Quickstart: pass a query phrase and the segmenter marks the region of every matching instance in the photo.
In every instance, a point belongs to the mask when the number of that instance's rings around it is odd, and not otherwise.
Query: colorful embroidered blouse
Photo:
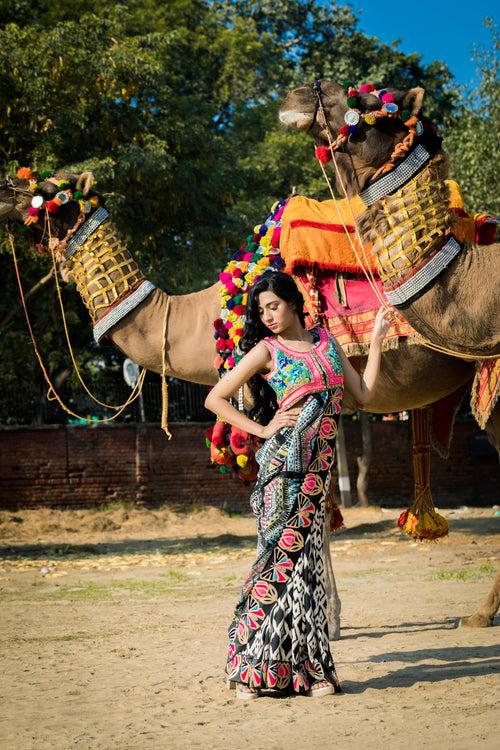
[[[324,328],[318,327],[310,330],[313,337],[313,345],[311,351],[303,352],[291,349],[279,342],[273,337],[267,337],[262,340],[271,353],[273,363],[271,372],[261,374],[276,392],[279,408],[287,408],[309,394],[330,389],[343,384],[343,373],[341,360],[338,354],[334,339]]]

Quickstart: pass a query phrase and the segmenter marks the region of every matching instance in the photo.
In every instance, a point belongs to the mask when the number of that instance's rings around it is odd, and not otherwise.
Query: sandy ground
[[[183,515],[164,508],[151,511],[116,507],[102,511],[38,511],[0,512],[0,645],[1,655],[0,706],[0,746],[8,750],[77,750],[207,749],[214,750],[318,748],[393,750],[419,748],[466,750],[498,747],[499,713],[499,617],[491,629],[456,628],[458,618],[471,613],[490,588],[498,562],[500,519],[493,508],[444,511],[451,523],[451,536],[436,544],[415,544],[395,528],[396,510],[355,509],[345,512],[348,528],[334,536],[331,550],[342,603],[342,638],[331,645],[345,693],[320,699],[302,697],[264,698],[242,703],[225,687],[223,677],[227,627],[240,584],[252,562],[255,543],[253,518],[225,515],[214,509]]]

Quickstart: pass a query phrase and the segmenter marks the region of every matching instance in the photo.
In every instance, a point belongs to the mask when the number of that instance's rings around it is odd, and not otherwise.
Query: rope
[[[37,346],[25,300],[24,292],[20,276],[18,263],[12,233],[8,230],[8,240],[12,252],[16,277],[20,293],[21,301],[23,308],[34,351],[48,387],[47,398],[50,401],[57,401],[59,405],[66,413],[75,418],[86,422],[95,424],[112,422],[136,399],[140,392],[140,390],[133,396],[133,391],[127,400],[112,417],[94,420],[89,420],[87,416],[80,415],[66,406],[58,394],[46,369],[44,363]],[[139,376],[136,386],[142,389],[146,371],[144,368]]]
[[[328,186],[341,223],[357,260],[374,293],[382,306],[386,308],[391,308],[378,289],[367,257],[365,247],[359,231],[350,200],[340,173],[335,154],[334,143],[331,137],[329,124],[326,118],[321,98],[318,94],[319,108],[324,122],[335,171],[341,188],[348,205],[356,235],[366,262],[366,268],[361,260],[354,242],[347,228],[325,168],[320,160],[320,165],[326,182]],[[426,347],[440,353],[470,361],[497,359],[499,355],[475,355],[455,351],[427,340],[422,337],[421,344]],[[405,144],[401,151],[401,155],[408,151],[409,146]],[[414,308],[413,312],[420,321],[425,323]]]
[[[167,296],[166,306],[164,318],[163,331],[162,354],[162,375],[161,388],[162,398],[161,421],[161,428],[165,433],[169,440],[173,437],[168,428],[168,385],[166,377],[167,369],[166,342],[167,344],[167,327],[168,315],[170,311],[170,297]]]

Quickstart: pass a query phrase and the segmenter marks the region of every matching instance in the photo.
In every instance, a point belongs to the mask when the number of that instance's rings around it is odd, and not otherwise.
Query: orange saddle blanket
[[[376,261],[369,243],[362,249],[356,237],[354,221],[367,209],[359,195],[347,202],[346,199],[318,201],[302,196],[296,196],[288,201],[283,214],[282,227],[280,242],[280,252],[285,264],[285,270],[295,274],[300,269],[316,270],[320,269],[358,274],[362,273],[358,257],[362,260],[363,265],[370,268],[374,275],[378,275]],[[495,238],[495,225],[486,223],[486,214],[468,215],[464,210],[464,205],[459,186],[455,181],[447,180],[450,193],[449,209],[457,215],[453,231],[458,240],[464,242],[478,242],[482,244],[490,244]],[[347,226],[347,234],[344,228],[343,223]],[[351,239],[355,248],[354,252],[351,243]]]

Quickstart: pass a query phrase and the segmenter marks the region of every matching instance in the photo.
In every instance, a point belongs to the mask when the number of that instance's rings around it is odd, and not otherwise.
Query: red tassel
[[[318,160],[319,161],[324,164],[329,162],[332,158],[330,148],[329,146],[315,146],[315,155]]]

